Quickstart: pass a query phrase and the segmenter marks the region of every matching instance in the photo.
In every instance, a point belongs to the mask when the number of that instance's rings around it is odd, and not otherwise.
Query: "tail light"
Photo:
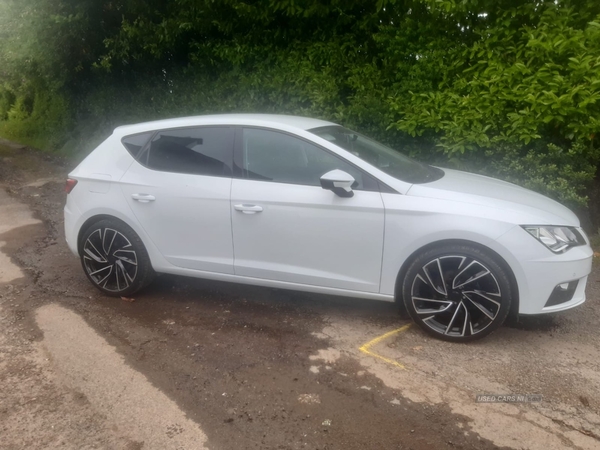
[[[65,191],[68,195],[71,192],[76,185],[78,181],[74,179],[67,179],[65,187]]]

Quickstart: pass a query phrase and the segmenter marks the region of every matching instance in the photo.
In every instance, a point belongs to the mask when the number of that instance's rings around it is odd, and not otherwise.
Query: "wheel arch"
[[[468,245],[479,248],[487,253],[499,265],[505,270],[509,278],[514,295],[510,307],[509,318],[513,319],[517,317],[519,309],[520,298],[518,282],[512,269],[503,257],[495,251],[489,247],[473,241],[462,239],[445,239],[432,242],[421,247],[416,250],[405,260],[397,274],[394,290],[394,297],[397,304],[403,307],[402,296],[402,282],[410,266],[419,254],[434,248],[446,245]]]

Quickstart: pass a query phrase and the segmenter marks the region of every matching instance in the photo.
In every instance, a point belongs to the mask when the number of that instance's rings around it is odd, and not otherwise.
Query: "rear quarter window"
[[[140,156],[140,152],[141,152],[143,148],[150,139],[154,132],[150,131],[152,132],[147,132],[123,137],[121,141],[124,146],[132,156],[136,159]]]

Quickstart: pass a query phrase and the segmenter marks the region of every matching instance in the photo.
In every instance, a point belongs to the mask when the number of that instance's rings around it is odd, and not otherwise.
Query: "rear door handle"
[[[153,195],[140,193],[135,193],[131,195],[133,199],[141,203],[147,203],[155,200],[156,199]]]
[[[245,214],[255,214],[263,211],[263,209],[261,206],[248,204],[236,204],[238,205],[234,205],[234,209],[241,212]]]

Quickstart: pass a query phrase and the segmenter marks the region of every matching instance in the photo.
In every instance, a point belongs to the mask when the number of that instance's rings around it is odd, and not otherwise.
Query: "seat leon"
[[[119,127],[69,174],[65,212],[65,232],[69,247],[80,259],[84,272],[92,284],[107,295],[128,296],[148,285],[157,272],[319,293],[403,303],[413,320],[427,333],[449,341],[467,341],[483,337],[499,327],[509,313],[532,314],[548,313],[572,308],[584,302],[587,277],[590,272],[593,252],[576,216],[566,207],[537,193],[491,178],[422,164],[363,135],[327,121],[292,116],[243,114],[188,117]]]

